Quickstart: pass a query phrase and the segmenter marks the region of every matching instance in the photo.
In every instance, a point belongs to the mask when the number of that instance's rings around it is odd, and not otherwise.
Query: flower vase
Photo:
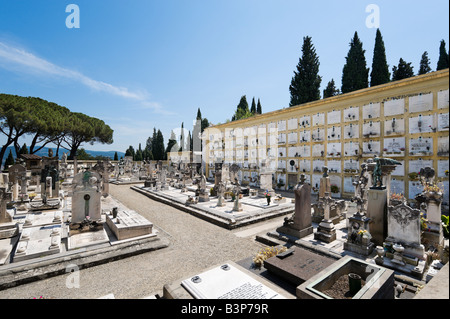
[[[270,197],[266,197],[267,201],[267,205],[269,206],[271,201],[271,198]]]

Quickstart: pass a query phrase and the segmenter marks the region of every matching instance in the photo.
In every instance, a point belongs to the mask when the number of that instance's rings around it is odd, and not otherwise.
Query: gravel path
[[[0,291],[0,299],[17,298],[31,299],[36,297],[70,299],[96,298],[113,293],[116,299],[142,298],[157,293],[162,294],[163,285],[228,260],[237,261],[255,255],[263,245],[254,241],[253,237],[240,237],[233,234],[243,229],[231,231],[215,225],[176,209],[153,200],[130,189],[129,185],[116,185],[110,184],[110,194],[129,208],[138,212],[154,224],[155,228],[160,231],[159,236],[167,236],[170,241],[169,247],[82,270],[79,273],[79,287],[68,288],[66,282],[76,277],[73,273],[58,276]]]

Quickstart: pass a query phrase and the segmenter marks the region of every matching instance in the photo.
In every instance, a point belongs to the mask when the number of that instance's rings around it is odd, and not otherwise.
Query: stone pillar
[[[382,246],[384,241],[387,236],[387,189],[368,189],[368,196],[367,211],[366,215],[370,218],[370,228],[372,237],[372,241],[377,245]]]

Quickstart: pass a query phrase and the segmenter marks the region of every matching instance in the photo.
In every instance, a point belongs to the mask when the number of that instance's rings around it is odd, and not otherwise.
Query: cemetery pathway
[[[154,251],[145,253],[81,270],[79,274],[79,288],[65,286],[70,274],[64,274],[0,291],[0,299],[29,299],[42,297],[47,298],[73,299],[98,298],[112,293],[116,299],[143,298],[156,293],[162,295],[162,290],[164,285],[228,260],[237,261],[254,255],[264,246],[255,241],[253,236],[247,237],[237,236],[233,233],[242,230],[231,231],[203,220],[172,207],[153,200],[130,189],[130,185],[116,185],[110,184],[110,194],[129,208],[136,211],[153,223],[155,228],[159,231],[158,236],[164,236],[169,239],[170,243],[169,247]]]

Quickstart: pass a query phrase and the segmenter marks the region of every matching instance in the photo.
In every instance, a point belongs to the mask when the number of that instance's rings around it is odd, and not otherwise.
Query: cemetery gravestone
[[[100,176],[94,172],[86,171],[76,175],[73,180],[72,212],[71,222],[69,227],[71,234],[84,231],[103,229],[103,224],[101,216],[101,199]]]
[[[294,188],[295,200],[295,212],[291,218],[285,218],[284,225],[280,227],[275,231],[299,238],[302,238],[312,233],[313,233],[312,221],[311,214],[311,188],[309,184],[305,183],[305,177],[302,173],[298,185]]]

